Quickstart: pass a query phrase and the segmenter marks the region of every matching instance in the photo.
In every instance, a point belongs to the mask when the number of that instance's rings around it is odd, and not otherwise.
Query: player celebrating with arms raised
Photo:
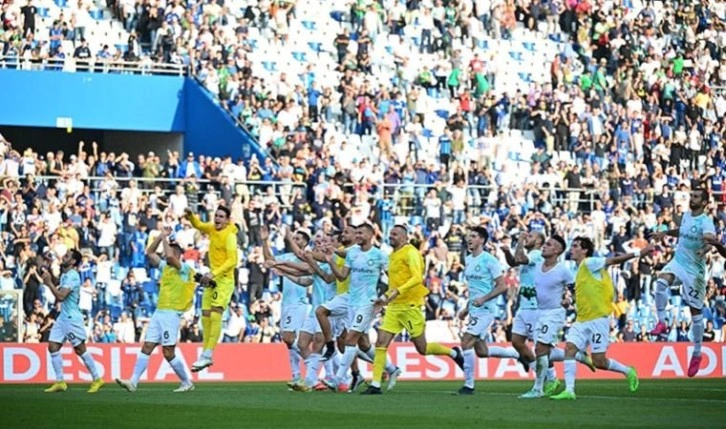
[[[387,306],[382,324],[378,332],[373,369],[373,379],[371,385],[361,394],[381,394],[381,383],[387,356],[387,349],[394,337],[403,330],[407,330],[418,352],[422,355],[435,355],[450,356],[463,370],[463,355],[459,348],[450,349],[438,343],[427,343],[425,333],[426,322],[421,309],[424,304],[424,297],[428,294],[428,290],[423,284],[424,262],[420,252],[415,247],[408,243],[408,231],[403,225],[395,225],[389,233],[389,244],[393,247],[393,251],[389,258],[389,288],[385,295],[385,299],[376,301],[378,306]]]
[[[136,391],[139,379],[147,369],[149,358],[157,345],[161,344],[164,357],[181,381],[181,386],[173,392],[183,392],[192,391],[194,387],[186,370],[183,360],[176,356],[175,351],[182,313],[191,308],[196,287],[194,279],[194,270],[187,264],[181,261],[183,252],[179,244],[169,244],[168,239],[171,230],[167,226],[154,240],[146,250],[146,254],[152,266],[158,267],[161,271],[159,295],[157,308],[150,320],[142,348],[138,354],[131,380],[116,379],[117,383],[129,392]],[[157,253],[157,247],[163,242],[164,260]]]
[[[666,316],[666,308],[668,300],[668,291],[671,285],[677,280],[682,284],[682,299],[689,306],[692,317],[692,323],[691,327],[694,343],[694,347],[687,373],[689,377],[694,377],[699,371],[702,359],[701,352],[704,329],[704,324],[702,312],[706,290],[706,263],[704,255],[705,248],[712,242],[716,242],[714,222],[705,211],[709,199],[707,190],[702,189],[696,189],[691,192],[689,206],[691,211],[684,214],[679,228],[653,234],[653,239],[659,242],[666,235],[679,238],[673,259],[661,270],[656,283],[655,301],[657,310],[658,322],[654,329],[649,333],[653,335],[661,335],[667,331]]]
[[[607,269],[609,266],[621,264],[631,259],[646,255],[654,250],[651,244],[641,251],[637,250],[627,254],[608,258],[600,257],[593,257],[594,247],[593,241],[586,237],[578,237],[573,240],[571,248],[571,258],[579,265],[575,278],[575,303],[577,307],[577,316],[576,321],[569,330],[565,353],[564,367],[565,373],[565,391],[550,398],[556,400],[576,400],[575,390],[576,368],[576,356],[579,351],[585,351],[589,344],[592,354],[592,361],[598,369],[618,372],[626,376],[630,391],[634,392],[638,389],[639,383],[636,371],[613,359],[607,359],[606,352],[609,344],[610,322],[613,310],[614,286]]]
[[[541,249],[545,241],[544,235],[539,232],[528,233],[523,233],[520,237],[514,255],[506,248],[502,247],[507,263],[512,267],[520,267],[519,303],[512,328],[512,345],[519,354],[519,360],[524,365],[525,370],[529,370],[530,365],[536,360],[531,348],[527,344],[527,340],[535,340],[534,328],[537,322],[538,308],[534,274],[535,268],[543,259]]]
[[[204,287],[213,283],[217,285],[212,288],[205,288],[202,301],[203,352],[199,358],[192,366],[192,371],[197,372],[213,365],[212,355],[219,339],[222,327],[222,316],[229,303],[235,287],[234,282],[234,271],[238,262],[238,252],[236,235],[238,231],[236,226],[230,222],[230,210],[224,206],[219,206],[215,212],[213,223],[203,222],[189,209],[185,209],[185,216],[191,223],[194,228],[208,235],[210,240],[208,256],[210,272],[203,276],[201,282]]]
[[[49,271],[45,269],[41,276],[44,285],[48,287],[57,300],[61,303],[61,310],[57,320],[52,327],[49,338],[48,349],[51,358],[51,362],[56,378],[56,382],[44,391],[49,393],[65,391],[67,386],[64,380],[63,369],[63,362],[60,350],[64,342],[69,341],[73,346],[75,351],[91,374],[93,381],[88,391],[93,394],[106,384],[100,377],[95,361],[86,348],[85,341],[87,336],[81,311],[79,307],[81,284],[80,276],[76,268],[82,262],[82,255],[74,249],[67,252],[64,256],[61,263],[61,271],[60,284],[56,285]]]
[[[495,306],[493,299],[506,291],[507,287],[503,279],[504,269],[497,259],[489,253],[484,251],[484,246],[488,240],[489,236],[487,229],[480,226],[471,229],[468,234],[467,239],[470,254],[466,256],[464,274],[469,290],[469,298],[468,307],[460,313],[459,318],[464,319],[468,314],[469,320],[461,341],[464,358],[464,366],[465,384],[457,393],[461,395],[470,395],[474,393],[475,373],[477,357],[518,358],[518,354],[513,348],[509,349],[496,346],[487,347],[484,339],[495,318]]]

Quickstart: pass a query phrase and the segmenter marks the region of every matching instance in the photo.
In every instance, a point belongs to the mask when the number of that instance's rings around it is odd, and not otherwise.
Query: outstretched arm
[[[652,243],[641,250],[634,250],[628,253],[607,258],[605,263],[606,267],[614,265],[619,265],[631,259],[636,258],[650,254],[655,248]]]
[[[184,212],[184,217],[189,220],[193,227],[198,230],[204,233],[208,234],[212,232],[214,228],[214,224],[207,222],[202,222],[198,216],[191,211],[188,207]]]

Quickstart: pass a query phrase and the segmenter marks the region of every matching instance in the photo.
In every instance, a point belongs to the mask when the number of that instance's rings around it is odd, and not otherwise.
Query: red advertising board
[[[214,352],[214,366],[192,376],[194,381],[222,381],[239,382],[284,381],[290,379],[290,369],[287,350],[282,344],[220,344]],[[609,346],[608,355],[626,365],[634,365],[642,379],[685,377],[692,346],[687,343],[619,343]],[[26,344],[0,343],[0,383],[46,383],[55,380],[45,344]],[[448,380],[463,379],[463,374],[449,358],[436,356],[420,356],[411,343],[396,343],[389,350],[389,357],[404,371],[401,380]],[[97,362],[106,381],[116,378],[130,378],[140,345],[120,344],[89,344],[88,349]],[[524,373],[520,364],[511,359],[480,359],[477,369],[477,379],[517,380],[532,377],[532,373]],[[702,369],[697,376],[711,378],[726,377],[726,344],[712,343],[704,345]],[[90,377],[79,358],[75,356],[71,347],[67,346],[62,349],[65,377],[68,382],[90,382]],[[166,382],[176,381],[176,377],[157,348],[150,359],[148,369],[142,381]],[[176,351],[189,367],[202,351],[200,344],[181,344]],[[608,371],[591,372],[580,364],[578,368],[578,379],[596,379],[617,378],[622,376]],[[363,371],[367,377],[370,373],[370,366],[366,365]],[[559,365],[558,374],[564,373]]]

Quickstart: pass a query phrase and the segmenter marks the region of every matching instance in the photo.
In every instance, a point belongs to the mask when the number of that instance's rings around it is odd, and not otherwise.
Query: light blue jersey
[[[314,309],[336,296],[336,282],[326,283],[324,279],[318,275],[314,275],[313,278],[312,307]],[[319,265],[322,271],[328,274],[333,273],[328,263],[321,263]]]
[[[351,308],[358,308],[365,305],[369,305],[373,303],[377,297],[377,286],[382,272],[386,270],[388,265],[388,257],[379,249],[375,247],[371,247],[368,251],[364,251],[359,247],[353,247],[347,251],[344,265],[350,269],[350,273],[349,304]]]
[[[704,234],[715,234],[715,227],[712,218],[705,213],[695,217],[689,212],[684,214],[679,229],[679,236],[677,246],[675,252],[674,261],[690,274],[695,275],[703,275],[706,270],[705,258],[699,254],[705,245],[703,238]]]
[[[527,255],[529,262],[526,264],[520,266],[520,278],[519,301],[519,310],[534,310],[538,308],[538,304],[536,296],[535,279],[535,273],[537,270],[537,265],[541,264],[544,260],[540,249],[536,249],[529,252]]]
[[[504,268],[494,256],[487,252],[483,252],[476,256],[470,254],[466,256],[464,273],[469,290],[469,313],[495,312],[495,300],[491,300],[485,303],[480,307],[472,306],[475,300],[488,294],[494,289],[496,280],[504,274]]]
[[[308,303],[307,288],[294,282],[288,278],[283,276],[282,279],[282,301],[281,305],[284,307],[300,305],[307,305]],[[302,262],[292,253],[285,253],[275,257],[277,262]]]
[[[61,303],[61,310],[59,319],[65,321],[83,321],[83,316],[79,307],[81,283],[80,274],[75,269],[71,269],[61,275],[59,289],[69,289],[70,293],[66,297]]]

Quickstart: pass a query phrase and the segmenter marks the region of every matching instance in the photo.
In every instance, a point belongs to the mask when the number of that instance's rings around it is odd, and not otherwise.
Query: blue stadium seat
[[[119,306],[114,305],[110,307],[109,308],[109,313],[112,320],[113,321],[117,321],[120,316],[122,312],[122,308]]]
[[[477,47],[484,50],[488,50],[489,48],[489,41],[487,40],[477,40]]]
[[[67,0],[54,0],[54,3],[60,8],[65,8],[67,5]]]
[[[509,51],[509,56],[514,60],[520,62],[523,60],[522,55],[522,53],[517,51]]]
[[[333,11],[329,13],[332,19],[338,22],[343,22],[344,18],[344,12],[342,11]]]
[[[393,47],[391,46],[386,46],[385,49],[387,52],[387,53],[392,55],[393,53]]]
[[[423,132],[423,136],[427,138],[430,138],[434,137],[432,130],[428,129],[424,129]]]
[[[436,115],[442,119],[447,120],[449,117],[449,112],[448,110],[440,109],[435,111]]]
[[[536,52],[536,48],[534,43],[532,42],[522,42],[522,44],[526,50],[527,50],[531,52]]]
[[[414,46],[420,46],[420,43],[421,41],[419,37],[413,36],[415,37],[411,37],[412,43],[413,41]]]
[[[530,83],[532,82],[532,77],[531,73],[520,72],[518,75],[523,82]]]
[[[307,58],[305,53],[303,52],[292,52],[292,55],[295,60],[301,62],[307,62]]]
[[[104,18],[103,10],[99,9],[95,9],[89,11],[90,16],[95,20],[100,21],[98,20],[103,20]]]
[[[262,63],[265,70],[269,72],[273,72],[277,71],[277,63],[272,61],[263,61]]]
[[[308,45],[310,48],[312,50],[319,53],[321,50],[322,43],[316,42],[308,42]]]
[[[40,18],[50,18],[50,12],[49,8],[43,7],[39,7],[37,12]]]
[[[258,40],[256,39],[247,39],[248,44],[252,49],[253,51],[257,49],[258,45]]]
[[[158,288],[156,283],[152,281],[148,281],[143,283],[142,287],[144,292],[148,294],[153,294],[158,293]]]
[[[410,226],[414,227],[416,226],[423,225],[423,217],[421,216],[415,215],[410,217],[409,222]]]
[[[128,48],[128,45],[126,44],[116,44],[115,47],[118,51],[122,52],[126,52]]]
[[[306,20],[301,22],[304,28],[310,31],[315,31],[317,30],[315,21],[308,21]]]

